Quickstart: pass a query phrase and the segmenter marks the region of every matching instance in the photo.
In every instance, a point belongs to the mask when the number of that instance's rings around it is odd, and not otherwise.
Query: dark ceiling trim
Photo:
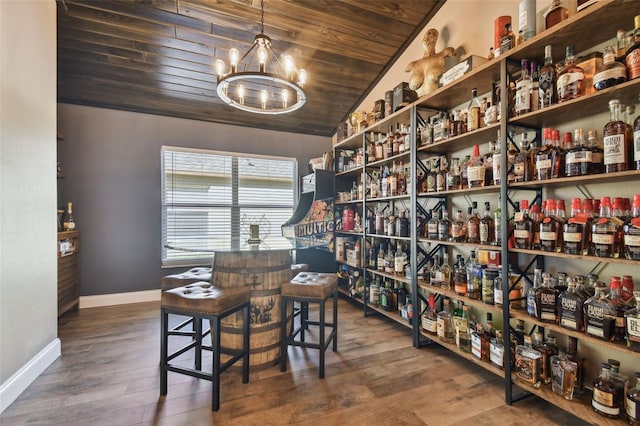
[[[398,50],[396,54],[389,60],[383,69],[371,83],[364,92],[354,103],[349,109],[347,115],[343,117],[342,121],[347,121],[349,113],[353,112],[356,107],[361,104],[364,100],[373,90],[380,81],[397,61],[409,46],[424,29],[433,17],[444,4],[447,0],[439,0],[437,5],[424,18]],[[330,136],[331,136],[336,132],[333,131]]]

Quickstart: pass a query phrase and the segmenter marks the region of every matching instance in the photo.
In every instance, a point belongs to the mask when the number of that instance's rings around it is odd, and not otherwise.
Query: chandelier
[[[227,104],[244,111],[262,114],[280,114],[292,112],[302,107],[306,101],[306,96],[303,90],[306,79],[306,71],[302,69],[297,70],[292,55],[284,55],[282,62],[271,46],[271,40],[264,32],[264,0],[261,0],[261,33],[256,35],[252,46],[241,58],[236,48],[229,49],[230,71],[225,73],[227,64],[221,59],[216,59],[215,64],[215,69],[217,76],[217,94]]]

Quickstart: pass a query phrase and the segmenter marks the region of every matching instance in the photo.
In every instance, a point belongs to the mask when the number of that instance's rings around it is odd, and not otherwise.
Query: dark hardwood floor
[[[60,319],[59,328],[63,354],[0,416],[0,425],[266,425],[293,424],[318,425],[548,425],[552,424],[579,425],[586,423],[533,396],[512,406],[505,405],[503,385],[498,377],[458,357],[436,345],[418,350],[412,347],[408,329],[376,316],[363,317],[361,309],[341,299],[339,307],[339,337],[337,353],[327,352],[326,379],[317,379],[317,351],[289,348],[289,370],[282,374],[277,366],[252,373],[249,384],[243,385],[238,369],[225,372],[222,377],[221,409],[215,413],[211,411],[211,386],[209,382],[170,373],[167,398],[159,398],[159,303],[149,303],[87,309],[68,313]]]

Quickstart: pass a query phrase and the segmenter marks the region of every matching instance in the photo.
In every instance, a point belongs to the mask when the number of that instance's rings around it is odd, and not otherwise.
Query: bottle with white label
[[[605,173],[610,173],[624,171],[628,170],[628,154],[630,142],[627,138],[628,136],[626,124],[620,119],[620,101],[616,99],[609,101],[610,115],[610,121],[604,126],[604,163]]]
[[[519,4],[519,31],[522,31],[524,41],[528,40],[536,35],[536,0],[521,0]]]
[[[72,202],[68,202],[67,205],[67,209],[65,218],[63,223],[63,227],[65,231],[71,231],[75,230],[76,226],[76,224],[72,211]]]

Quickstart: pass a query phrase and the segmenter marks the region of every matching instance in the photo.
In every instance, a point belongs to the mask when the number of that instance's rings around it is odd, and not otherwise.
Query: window
[[[162,152],[162,265],[169,266],[209,264],[213,254],[209,250],[224,247],[230,244],[238,246],[249,238],[249,223],[260,223],[260,235],[264,240],[268,235],[281,236],[280,226],[292,216],[295,202],[297,175],[297,161],[292,158],[260,156],[170,147],[164,146]]]

